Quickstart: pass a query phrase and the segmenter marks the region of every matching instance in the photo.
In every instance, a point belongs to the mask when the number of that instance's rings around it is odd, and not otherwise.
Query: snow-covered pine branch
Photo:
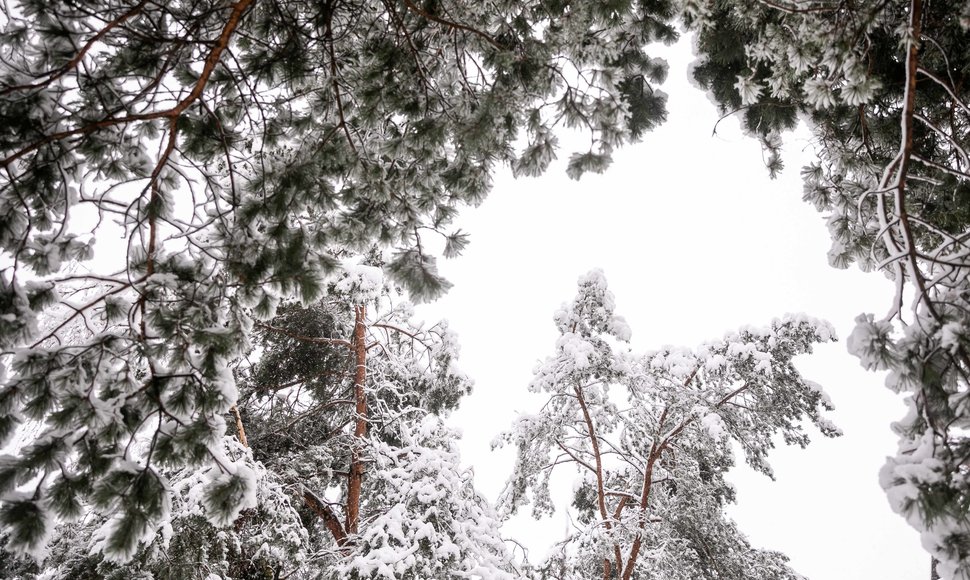
[[[64,503],[74,507],[72,522],[53,527],[50,553],[38,578],[66,580],[92,574],[107,578],[155,577],[160,579],[265,577],[364,578],[440,577],[453,574],[492,579],[518,578],[499,530],[500,521],[489,504],[475,489],[470,470],[460,465],[455,434],[441,420],[470,391],[471,382],[457,366],[458,342],[444,322],[428,326],[415,320],[412,308],[383,277],[376,253],[370,261],[359,257],[348,259],[327,283],[323,300],[307,306],[287,301],[276,306],[275,316],[253,330],[251,351],[236,370],[241,390],[235,407],[249,446],[237,439],[238,427],[224,427],[218,444],[223,456],[241,472],[238,480],[229,479],[216,468],[204,470],[166,465],[151,473],[166,484],[168,494],[154,493],[162,501],[171,497],[159,524],[130,539],[125,546],[106,546],[125,522],[87,510],[85,503]],[[11,564],[3,570],[33,578],[29,564]],[[130,478],[144,477],[136,463],[130,463]],[[60,493],[53,501],[75,501],[70,494]]]
[[[777,141],[779,133],[805,119],[813,135],[819,160],[802,169],[805,199],[825,213],[832,240],[829,260],[840,269],[855,263],[864,270],[881,272],[895,282],[895,294],[887,305],[873,307],[888,312],[883,316],[861,315],[847,345],[866,367],[891,371],[887,387],[908,394],[908,413],[892,427],[900,438],[897,456],[888,460],[880,478],[893,508],[922,534],[922,543],[940,565],[933,565],[944,580],[970,579],[970,522],[967,518],[970,442],[965,429],[970,421],[970,244],[970,97],[965,90],[970,41],[966,2],[896,0],[876,3],[822,2],[772,3],[729,2],[725,3],[693,2],[691,25],[697,32],[698,61],[693,75],[725,112],[738,110],[745,128],[766,141]]]

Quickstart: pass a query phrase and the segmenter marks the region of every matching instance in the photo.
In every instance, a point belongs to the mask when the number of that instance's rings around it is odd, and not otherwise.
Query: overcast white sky
[[[657,50],[670,61],[671,74],[663,89],[670,95],[668,122],[638,146],[622,150],[605,176],[590,175],[575,183],[565,177],[566,150],[544,178],[515,180],[505,173],[497,178],[494,191],[481,207],[465,211],[459,225],[472,234],[472,244],[462,257],[439,264],[443,273],[456,285],[445,298],[419,311],[425,319],[447,318],[463,344],[461,365],[476,381],[476,390],[451,420],[464,430],[463,459],[475,468],[477,485],[488,498],[495,500],[512,466],[511,452],[490,452],[492,437],[508,427],[518,411],[535,411],[542,399],[525,391],[535,362],[552,353],[556,333],[551,319],[554,308],[574,295],[577,277],[596,266],[604,270],[617,300],[617,310],[632,326],[634,348],[639,352],[666,344],[691,346],[744,324],[761,325],[787,312],[804,312],[833,322],[841,340],[800,361],[803,374],[824,386],[838,408],[830,417],[846,432],[843,438],[824,441],[819,434],[808,450],[781,448],[772,457],[778,481],[773,482],[740,466],[731,476],[738,489],[738,504],[730,512],[755,544],[787,553],[795,569],[813,580],[920,580],[929,578],[929,556],[919,548],[918,536],[889,507],[878,481],[878,470],[896,445],[888,424],[905,414],[902,400],[883,387],[883,376],[865,371],[845,350],[845,341],[859,312],[885,313],[893,294],[887,280],[878,274],[834,270],[826,261],[829,239],[822,217],[801,200],[799,169],[810,153],[804,140],[790,138],[785,173],[776,182],[768,179],[757,143],[741,135],[733,118],[719,123],[717,136],[711,136],[718,114],[702,93],[688,84],[689,45]],[[532,525],[524,518],[514,520],[506,531],[529,545],[535,559],[564,532],[567,520],[559,513],[543,525]],[[567,483],[575,475],[563,470]]]

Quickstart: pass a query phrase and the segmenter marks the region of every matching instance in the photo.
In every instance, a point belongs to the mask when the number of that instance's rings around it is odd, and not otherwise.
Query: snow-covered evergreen
[[[211,525],[242,517],[260,486],[253,462],[225,450],[224,432],[263,413],[278,419],[280,404],[307,414],[306,399],[241,399],[234,368],[281,304],[315,304],[331,284],[351,300],[371,300],[377,273],[365,267],[341,271],[333,248],[364,250],[376,242],[392,250],[383,269],[419,300],[436,296],[448,289],[422,236],[440,236],[446,256],[458,255],[469,239],[450,225],[460,208],[485,199],[496,167],[507,164],[517,175],[540,175],[558,154],[557,125],[581,129],[591,136],[589,147],[569,154],[568,175],[604,171],[614,151],[664,121],[666,96],[658,89],[667,65],[649,55],[650,42],[675,40],[677,17],[696,34],[694,79],[764,144],[769,171],[781,171],[780,138],[801,119],[808,121],[818,146],[818,162],[804,168],[805,198],[825,213],[833,242],[829,258],[836,268],[855,263],[893,278],[897,290],[885,316],[862,315],[849,345],[865,366],[891,370],[888,387],[908,394],[908,413],[894,426],[901,443],[880,477],[894,508],[920,531],[945,580],[970,579],[969,439],[970,398],[970,211],[970,102],[964,90],[970,43],[970,9],[965,1],[891,0],[877,3],[725,0],[420,2],[272,0],[161,2],[119,0],[5,1],[0,20],[0,446],[27,420],[40,426],[36,439],[0,460],[0,523],[8,549],[42,556],[57,521],[99,521],[99,543],[110,560],[133,557],[177,508],[174,478],[188,468],[206,472],[202,506]],[[410,406],[436,412],[455,391],[446,372],[429,379],[411,364],[390,364],[376,373],[388,379],[374,412],[392,414]],[[737,340],[755,350],[719,353],[758,376],[779,377],[762,339],[807,340],[811,322],[792,319]],[[593,372],[606,352],[578,326],[562,329],[560,375]],[[679,411],[685,429],[744,438],[728,412],[705,399]],[[699,350],[656,353],[657,367],[631,360],[604,373],[659,372],[675,383],[702,354]],[[333,439],[351,465],[352,496],[358,497],[370,433],[357,408],[353,436]],[[763,469],[763,431],[750,427],[748,461]],[[354,327],[382,328],[359,302]],[[784,421],[805,413],[827,430],[822,418],[796,405]],[[783,421],[773,425],[797,443],[803,436]],[[589,331],[625,338],[622,325]],[[693,382],[718,373],[706,360]],[[344,531],[356,535],[362,513],[354,513]],[[438,395],[415,395],[414,388],[440,389]]]
[[[75,522],[54,527],[50,554],[35,578],[65,580],[85,577],[178,579],[249,578],[425,578],[468,577],[507,579],[518,577],[499,531],[500,521],[489,503],[476,492],[470,469],[461,466],[456,444],[459,435],[443,425],[442,418],[470,390],[471,382],[457,367],[458,344],[444,323],[428,326],[414,323],[410,304],[396,297],[377,267],[350,258],[328,284],[324,299],[311,305],[281,303],[274,318],[260,325],[254,335],[249,367],[239,365],[241,394],[220,444],[223,460],[240,474],[237,485],[215,466],[205,469],[174,467],[158,470],[170,493],[155,496],[171,499],[158,523],[127,539],[125,546],[108,546],[123,522],[78,508]],[[38,570],[11,564],[5,572],[32,578]]]
[[[554,353],[538,366],[529,389],[549,395],[539,412],[522,416],[498,443],[515,445],[518,458],[499,505],[508,514],[530,504],[537,517],[559,508],[550,492],[550,476],[559,465],[572,465],[578,471],[571,508],[579,529],[559,545],[559,552],[532,572],[539,578],[763,579],[797,579],[781,554],[752,548],[723,510],[735,495],[723,476],[734,463],[732,445],[739,445],[750,466],[771,476],[767,455],[779,437],[789,444],[807,445],[804,423],[814,424],[825,436],[836,436],[839,431],[821,413],[832,406],[820,387],[802,377],[791,359],[835,338],[830,324],[801,315],[784,317],[763,328],[745,328],[693,349],[667,347],[637,356],[627,347],[631,329],[615,312],[614,299],[600,270],[580,277],[578,296],[555,313],[555,322],[560,334]]]

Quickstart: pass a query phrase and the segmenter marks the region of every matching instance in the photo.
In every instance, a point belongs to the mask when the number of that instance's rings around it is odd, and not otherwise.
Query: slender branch
[[[913,153],[911,157],[913,160],[938,170],[944,173],[946,173],[962,179],[970,179],[970,173],[964,172],[941,164]]]
[[[672,430],[663,437],[660,443],[657,447],[657,454],[662,453],[676,437],[680,435],[688,426],[697,420],[697,415],[692,415],[683,420]],[[744,383],[743,385],[726,394],[713,405],[713,409],[718,409],[732,400],[733,398],[749,389],[752,383]]]
[[[577,456],[561,442],[557,441],[557,445],[575,462],[580,465],[584,467],[595,474],[597,473],[596,468],[588,463]]]
[[[937,126],[936,124],[920,113],[914,111],[913,118],[919,121],[942,138],[948,142],[965,166],[970,166],[970,156],[961,143],[951,135]]]
[[[701,368],[701,364],[697,364],[699,365],[692,371],[683,384],[684,388],[689,387],[694,379]]]
[[[447,20],[426,11],[414,3],[413,0],[402,0],[409,10],[427,19],[454,29],[462,30],[476,35],[482,38],[495,47],[503,51],[506,48],[485,32],[463,24]]]
[[[11,86],[0,91],[0,97],[15,91],[26,90],[41,88],[48,85],[76,67],[95,44],[104,37],[112,30],[140,12],[149,1],[143,0],[138,4],[116,18],[110,21],[81,47],[73,58],[60,68],[47,73],[48,78],[37,83]]]
[[[215,68],[228,45],[233,34],[238,27],[244,13],[256,0],[238,0],[232,7],[229,17],[207,58],[198,79],[189,94],[170,109],[148,113],[131,115],[118,118],[107,118],[72,129],[59,132],[48,135],[26,146],[0,161],[0,168],[5,168],[21,157],[38,149],[48,143],[77,135],[88,133],[99,129],[127,123],[165,118],[176,119],[201,96]]]
[[[84,311],[93,307],[109,296],[116,294],[130,287],[143,281],[147,277],[143,276],[129,283],[125,283],[112,290],[105,293],[81,307],[73,308],[74,314],[68,317],[57,326],[35,342],[30,347],[31,349],[35,348],[45,341],[55,336],[57,332],[62,329],[78,316],[82,314]]]
[[[814,6],[809,6],[801,7],[797,1],[791,4],[787,4],[770,0],[758,0],[758,2],[764,5],[789,14],[796,14],[820,12],[833,12],[841,9],[841,4],[834,4]]]
[[[420,337],[414,333],[405,330],[393,325],[382,323],[374,323],[370,325],[373,328],[382,328],[394,331],[407,336],[420,343],[426,348],[430,348],[430,346]]]
[[[337,58],[335,52],[334,41],[332,29],[332,11],[327,17],[325,34],[329,55],[331,74],[331,81],[334,92],[334,99],[336,102],[340,125],[343,130],[348,143],[352,150],[357,154],[357,149],[352,139],[344,112],[342,98],[338,80]]]
[[[955,104],[959,106],[965,113],[970,114],[970,108],[954,91],[951,85],[931,72],[921,67],[917,66],[917,72],[929,78],[943,88],[949,95]]]
[[[282,334],[294,339],[315,344],[321,344],[343,346],[347,348],[354,348],[351,342],[344,339],[339,339],[319,337],[314,337],[298,334],[286,329],[259,322],[255,322],[256,326]]]
[[[299,414],[282,426],[274,431],[273,435],[290,429],[299,422],[307,417],[328,409],[343,405],[355,405],[357,401],[349,399],[335,399],[315,406]]]

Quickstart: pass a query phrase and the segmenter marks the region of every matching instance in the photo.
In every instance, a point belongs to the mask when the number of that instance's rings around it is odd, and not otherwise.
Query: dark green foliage
[[[411,249],[397,253],[387,265],[388,271],[398,279],[406,279],[418,281],[411,289],[412,295],[419,300],[427,299],[441,295],[451,287],[451,283],[444,279],[438,274],[434,258],[422,253],[418,250]]]
[[[352,309],[338,301],[325,301],[306,307],[293,303],[281,304],[274,318],[257,327],[253,340],[260,353],[259,361],[243,379],[239,405],[254,452],[263,461],[290,463],[280,458],[289,453],[324,444],[351,421],[355,361],[350,346],[354,319]],[[369,331],[382,347],[368,350],[369,388],[380,393],[381,412],[394,414],[413,406],[438,415],[457,408],[460,397],[468,392],[467,378],[452,373],[455,354],[449,341],[440,347],[431,346],[446,336],[443,329],[434,328],[424,343],[406,334],[408,327],[405,321],[384,322]],[[281,401],[281,397],[297,392],[309,399],[298,405]],[[379,417],[370,419],[377,433],[392,437],[393,430],[382,430]],[[268,412],[255,410],[268,402],[274,410]],[[397,313],[389,311],[387,315],[396,319]],[[395,385],[392,391],[384,385]]]
[[[296,515],[281,489],[272,481],[259,489],[260,503],[258,508],[245,511],[233,527],[216,528],[192,506],[187,495],[199,482],[199,478],[183,472],[172,474],[180,492],[176,497],[175,511],[168,531],[155,536],[125,563],[111,561],[90,550],[91,535],[106,522],[99,517],[60,526],[51,546],[51,555],[45,563],[45,571],[65,580],[128,580],[141,578],[159,580],[203,580],[213,573],[237,580],[273,580],[285,571],[290,573],[301,566],[302,552],[299,528],[292,528]],[[37,569],[24,571],[23,579],[32,578]]]
[[[270,395],[277,390],[291,386],[297,381],[305,386],[316,398],[325,401],[336,394],[329,390],[335,385],[346,379],[352,362],[349,350],[345,347],[325,343],[325,339],[344,339],[350,334],[353,322],[342,309],[329,308],[320,303],[306,309],[295,303],[287,303],[280,306],[275,317],[262,326],[256,327],[253,342],[262,350],[258,364],[247,381],[245,397]]]
[[[427,430],[420,418],[454,409],[470,388],[466,378],[455,371],[456,344],[442,324],[420,329],[409,324],[410,305],[393,305],[387,286],[368,287],[377,268],[349,265],[348,275],[329,284],[328,299],[306,307],[290,302],[279,305],[273,318],[257,327],[252,336],[254,366],[240,369],[241,397],[237,403],[251,449],[244,450],[231,440],[221,443],[231,455],[254,453],[262,480],[245,473],[247,466],[236,463],[236,474],[180,469],[177,457],[206,434],[184,429],[172,435],[166,427],[157,433],[155,456],[174,493],[169,530],[138,530],[154,510],[168,508],[151,502],[167,496],[151,488],[160,481],[152,471],[115,471],[101,477],[92,493],[83,493],[104,508],[120,502],[122,516],[110,520],[93,516],[59,527],[46,565],[55,578],[106,578],[205,579],[212,573],[239,580],[269,580],[285,575],[304,578],[348,578],[335,571],[341,546],[321,520],[319,498],[325,497],[343,525],[345,495],[334,503],[333,489],[346,493],[348,471],[360,446],[370,448],[361,508],[365,522],[380,521],[386,512],[416,502],[393,498],[402,492],[425,493],[430,483],[410,484],[404,473],[427,482],[464,477],[454,457],[444,464],[452,470],[443,475],[437,454],[452,454],[448,433]],[[354,359],[352,344],[357,309],[352,299],[363,300],[374,311],[367,320],[367,392],[369,439],[355,439]],[[466,501],[481,502],[463,482],[445,490],[456,506],[430,504],[417,522],[433,524],[445,534],[455,533],[452,510]],[[72,488],[86,481],[61,479],[50,486],[52,510],[63,518],[75,517]],[[424,538],[421,569],[448,569]],[[106,553],[125,556],[126,563],[91,550],[92,538]],[[355,547],[364,555],[371,541],[380,549],[379,534]],[[455,557],[455,566],[474,556],[462,553]],[[496,545],[483,547],[495,556]],[[352,277],[363,268],[363,277]]]
[[[22,498],[6,500],[0,508],[0,522],[8,532],[7,545],[13,551],[27,551],[42,544],[52,531],[53,523],[45,512],[38,504],[37,499]]]
[[[618,85],[620,94],[630,111],[629,130],[634,137],[640,137],[645,132],[653,129],[662,122],[666,120],[666,114],[665,110],[666,100],[664,95],[656,93],[643,76],[634,76],[623,80]]]
[[[52,510],[59,519],[66,521],[72,521],[84,514],[84,506],[80,503],[79,499],[86,490],[80,487],[90,484],[82,479],[73,479],[63,474],[52,483],[49,489],[49,500]]]
[[[880,475],[893,507],[921,532],[923,545],[932,552],[942,578],[966,577],[970,572],[970,526],[966,517],[968,475],[960,450],[967,447],[969,353],[967,340],[970,261],[966,260],[970,230],[970,98],[965,94],[970,66],[970,37],[965,2],[913,0],[855,4],[844,2],[794,10],[791,3],[756,4],[723,0],[692,4],[699,36],[699,62],[695,76],[726,112],[740,111],[743,128],[762,136],[773,172],[779,166],[779,132],[792,126],[796,112],[809,122],[819,159],[803,169],[805,199],[826,214],[833,242],[829,257],[831,265],[842,268],[856,262],[864,271],[880,270],[894,281],[897,294],[885,319],[861,315],[848,347],[867,368],[891,370],[886,386],[908,394],[909,412],[894,428],[900,438],[898,455],[888,460]],[[903,296],[915,295],[912,307],[906,311]],[[781,104],[791,112],[764,114]]]
[[[697,51],[701,59],[694,67],[692,73],[695,80],[713,95],[722,112],[728,114],[741,111],[744,128],[753,134],[761,136],[793,128],[797,121],[798,108],[792,100],[767,95],[750,105],[745,106],[735,85],[742,74],[751,76],[753,82],[764,82],[770,71],[763,66],[749,71],[745,47],[749,45],[761,28],[753,29],[730,2],[716,2],[710,20],[713,26],[706,26],[697,34]],[[766,20],[770,22],[773,13],[765,9]]]
[[[320,405],[349,398],[353,364],[350,350],[343,344],[327,343],[328,339],[345,341],[352,331],[353,321],[344,308],[321,303],[305,308],[293,303],[279,305],[276,316],[255,330],[253,344],[261,351],[259,361],[241,384],[240,409],[254,453],[260,461],[271,461],[283,454],[317,443],[325,442],[330,434],[347,421],[347,415],[308,415],[303,421],[293,421],[289,414],[271,414],[268,418],[252,413],[250,404],[265,399],[274,400],[277,393],[303,389]]]
[[[445,236],[445,255],[458,255],[468,239],[449,228],[460,207],[483,201],[495,170],[506,163],[522,174],[539,175],[555,155],[554,126],[577,126],[591,135],[590,150],[578,152],[569,175],[606,169],[614,149],[640,137],[664,118],[664,100],[655,88],[666,67],[646,54],[647,44],[675,40],[675,3],[662,1],[583,3],[554,0],[486,3],[457,0],[422,2],[267,0],[172,2],[20,0],[5,8],[0,40],[0,364],[13,372],[0,378],[0,436],[8,436],[19,417],[46,422],[53,450],[9,464],[19,485],[39,475],[39,492],[56,481],[60,515],[74,517],[78,505],[93,502],[107,510],[122,509],[124,526],[145,530],[161,512],[145,503],[117,501],[91,497],[132,470],[219,463],[225,415],[238,396],[230,368],[245,354],[252,320],[270,317],[276,304],[294,298],[310,305],[326,293],[336,246],[360,251],[376,243],[394,250],[386,269],[416,300],[436,297],[449,287],[422,246],[421,233]],[[453,406],[460,388],[398,368],[403,382],[393,405],[427,404],[435,410]],[[73,274],[64,267],[90,258],[96,241],[118,252]],[[321,374],[344,364],[338,357],[321,362]],[[150,446],[136,441],[150,428]]]
[[[247,495],[255,496],[255,482],[251,479],[235,473],[222,476],[212,485],[207,488],[203,497],[202,503],[211,521],[221,527],[231,524],[240,511],[241,506],[249,507],[252,502],[247,500]]]

